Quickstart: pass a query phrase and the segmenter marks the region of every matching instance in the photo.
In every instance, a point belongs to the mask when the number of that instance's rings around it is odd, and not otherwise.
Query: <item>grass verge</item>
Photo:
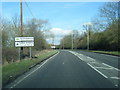
[[[112,55],[116,56],[120,56],[120,51],[100,51],[88,50],[81,50],[83,51],[92,52],[104,54]]]
[[[90,51],[93,52],[100,53],[107,54],[111,55],[120,56],[120,52],[118,51]]]
[[[0,63],[0,89],[2,89],[2,65]]]
[[[2,77],[3,81],[2,79],[3,83],[2,81],[3,85],[4,86],[15,79],[22,74],[30,69],[31,67],[32,65],[32,67],[46,59],[57,53],[59,51],[52,50],[48,50],[50,51],[46,51],[41,53],[37,55],[37,59],[33,59],[31,60],[29,59],[23,60],[19,62],[15,62],[11,64],[5,65],[2,67]]]

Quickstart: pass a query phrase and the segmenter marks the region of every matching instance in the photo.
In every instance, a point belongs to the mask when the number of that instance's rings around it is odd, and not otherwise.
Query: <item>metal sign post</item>
[[[29,50],[30,54],[30,59],[32,59],[31,55],[32,57],[31,52],[31,47],[29,48],[30,52]]]
[[[21,60],[20,49],[22,48],[18,48],[19,58],[19,60]]]

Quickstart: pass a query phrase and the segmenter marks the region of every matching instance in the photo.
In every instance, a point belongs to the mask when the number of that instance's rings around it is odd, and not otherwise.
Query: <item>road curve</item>
[[[41,64],[37,66],[37,71],[36,68],[34,68],[35,72],[30,74],[31,71],[24,75],[20,77],[19,76],[19,80],[17,80],[11,84],[6,87],[9,88],[43,88],[116,88],[114,84],[109,80],[105,78],[93,69],[87,64],[71,53],[67,51],[60,51],[60,53],[53,58],[50,59],[41,67]],[[39,66],[40,68],[38,68]],[[27,78],[26,76],[27,74]]]

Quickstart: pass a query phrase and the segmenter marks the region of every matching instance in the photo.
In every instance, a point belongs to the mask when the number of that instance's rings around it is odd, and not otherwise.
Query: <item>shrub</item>
[[[2,63],[4,64],[6,60],[8,63],[16,61],[18,58],[18,52],[17,48],[10,48],[6,47],[8,48],[2,48],[2,58],[3,62]]]

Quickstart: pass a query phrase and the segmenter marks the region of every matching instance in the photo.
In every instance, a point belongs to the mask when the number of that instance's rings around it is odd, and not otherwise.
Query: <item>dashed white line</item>
[[[108,78],[108,77],[98,70],[94,67],[88,63],[87,64],[96,71],[103,76],[103,77]]]

